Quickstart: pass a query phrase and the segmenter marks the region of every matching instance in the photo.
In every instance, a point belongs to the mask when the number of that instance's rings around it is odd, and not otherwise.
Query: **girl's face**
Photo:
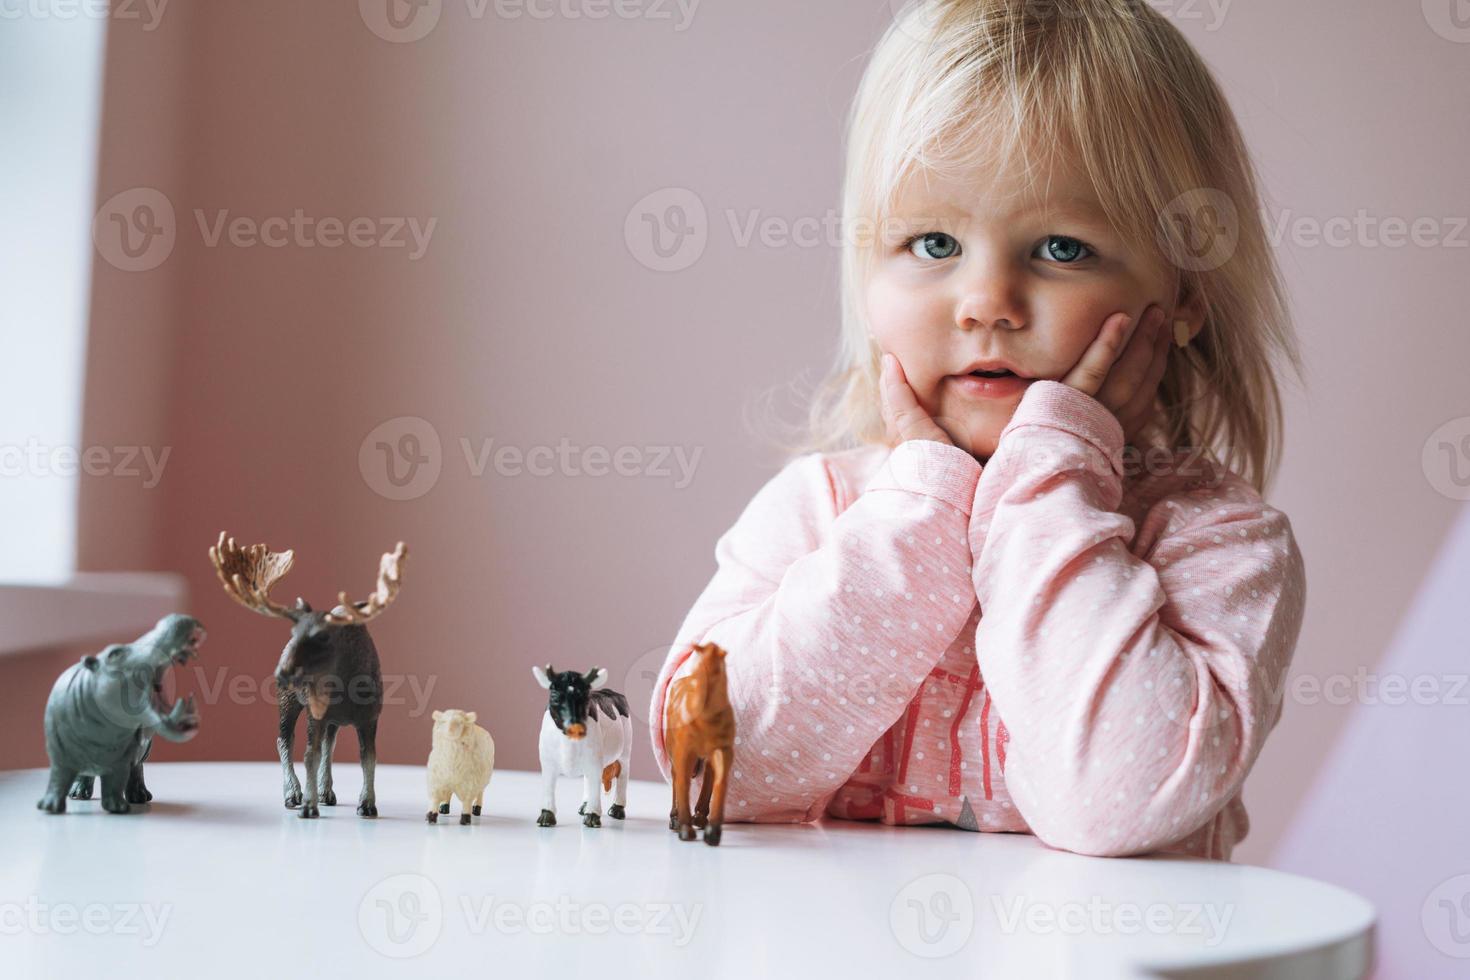
[[[962,446],[983,461],[992,455],[1028,384],[1037,379],[1061,380],[1080,359],[1110,315],[1122,311],[1137,318],[1154,302],[1173,318],[1177,296],[1174,275],[1155,258],[1131,253],[1109,226],[1086,178],[1061,165],[1043,171],[1030,191],[1020,167],[1001,173],[972,171],[955,177],[915,176],[901,189],[891,218],[883,223],[865,296],[870,330],[879,347],[896,355],[921,406]],[[978,361],[1006,361],[1019,376],[982,392],[966,378]]]

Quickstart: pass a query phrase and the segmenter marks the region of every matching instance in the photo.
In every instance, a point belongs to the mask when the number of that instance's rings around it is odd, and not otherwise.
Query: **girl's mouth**
[[[1025,391],[1034,379],[1023,378],[1009,371],[995,372],[977,372],[969,374],[951,376],[951,380],[960,394],[968,398],[983,399],[992,399],[1012,397]]]

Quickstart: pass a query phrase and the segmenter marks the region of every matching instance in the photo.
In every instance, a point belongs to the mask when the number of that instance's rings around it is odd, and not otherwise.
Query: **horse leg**
[[[713,752],[706,763],[706,781],[713,784],[709,822],[704,833],[704,842],[710,845],[718,845],[721,837],[724,809],[733,754],[732,749],[728,747],[721,747]]]

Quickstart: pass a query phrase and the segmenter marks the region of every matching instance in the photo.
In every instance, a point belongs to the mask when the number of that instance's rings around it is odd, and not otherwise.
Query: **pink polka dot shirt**
[[[1306,602],[1304,566],[1287,518],[1237,475],[1188,451],[1125,452],[1121,425],[1100,402],[1058,381],[1033,382],[985,465],[954,446],[923,440],[796,457],[762,487],[715,546],[717,570],[681,625],[653,689],[650,732],[659,767],[670,778],[662,724],[669,681],[689,671],[691,646],[710,641],[723,646],[738,733],[726,821],[789,822],[832,818],[1034,834],[1049,846],[1095,856],[1171,851],[1226,861],[1249,827],[1240,788],[1281,712],[1281,695]]]

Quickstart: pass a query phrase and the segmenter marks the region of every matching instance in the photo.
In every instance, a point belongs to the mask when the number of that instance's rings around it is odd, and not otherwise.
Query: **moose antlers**
[[[349,601],[345,592],[339,592],[339,605],[326,615],[326,620],[336,625],[362,625],[376,617],[396,598],[401,584],[401,566],[407,555],[406,545],[400,541],[393,552],[385,553],[380,560],[376,590],[366,601],[355,603]]]
[[[294,609],[274,603],[269,596],[270,589],[291,569],[294,556],[292,549],[277,553],[269,551],[265,544],[257,544],[243,549],[222,530],[217,545],[209,547],[209,555],[218,576],[228,595],[243,606],[261,614],[283,618],[294,618]]]
[[[261,614],[295,620],[305,607],[281,606],[270,598],[270,589],[292,569],[294,551],[273,552],[263,543],[242,548],[222,531],[218,543],[209,549],[209,555],[226,593],[242,605]],[[363,625],[379,615],[396,597],[400,587],[402,565],[407,556],[406,544],[399,542],[393,551],[381,557],[376,590],[365,600],[353,603],[344,592],[339,593],[339,605],[324,616],[325,621],[335,625]]]

